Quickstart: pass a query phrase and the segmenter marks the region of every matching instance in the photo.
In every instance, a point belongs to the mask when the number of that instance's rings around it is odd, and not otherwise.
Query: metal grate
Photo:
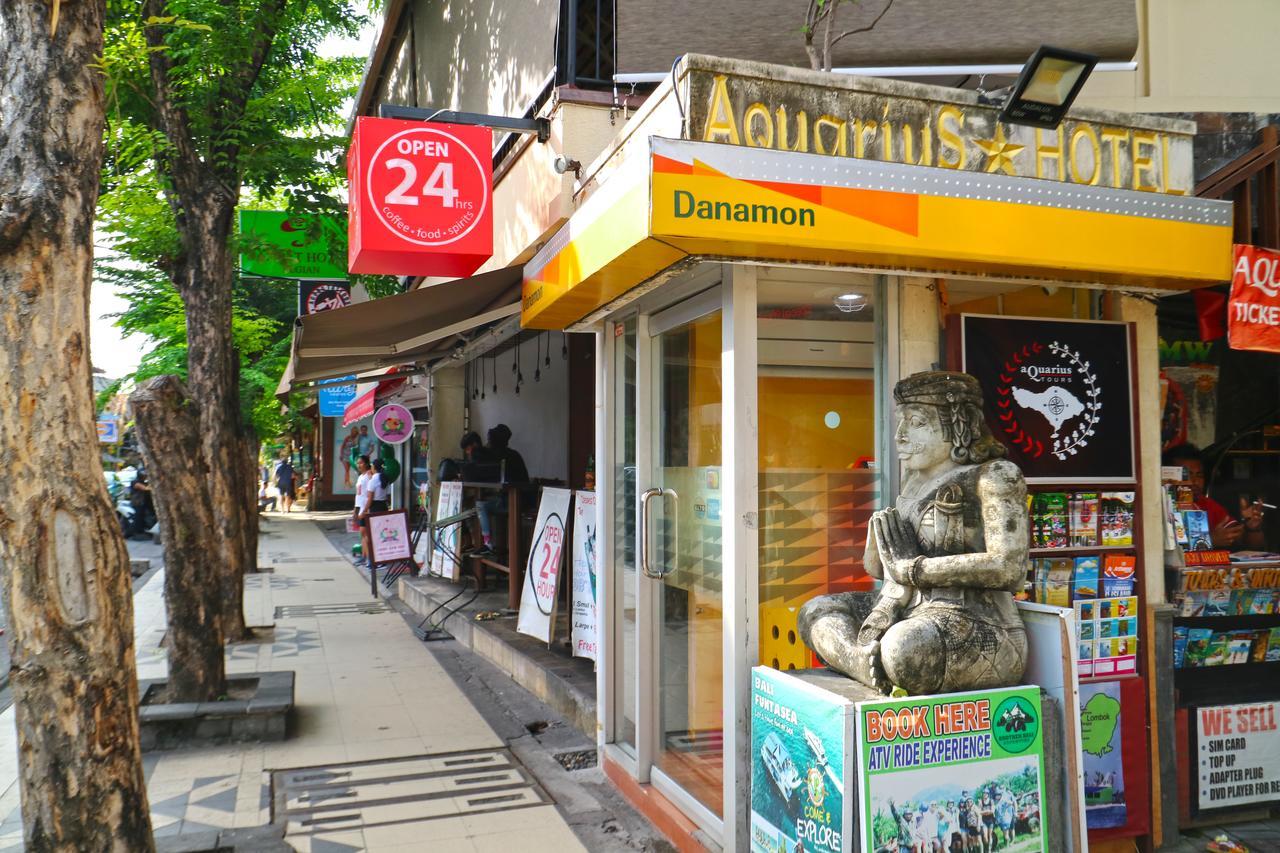
[[[275,611],[275,619],[317,617],[333,615],[371,615],[389,612],[390,609],[385,602],[369,600],[364,602],[350,603],[295,605],[276,606]]]
[[[287,836],[358,830],[364,827],[417,822],[551,804],[551,799],[506,749],[432,755],[280,771],[272,773],[274,822],[287,825]]]

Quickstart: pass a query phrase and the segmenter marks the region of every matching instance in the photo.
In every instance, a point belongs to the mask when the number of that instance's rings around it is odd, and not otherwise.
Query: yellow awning
[[[1228,280],[1231,272],[1231,204],[1214,200],[932,167],[707,143],[651,138],[649,155],[619,169],[524,268],[522,324],[530,328],[564,328],[688,255],[865,266],[936,274],[960,273],[1163,290],[1186,290]]]

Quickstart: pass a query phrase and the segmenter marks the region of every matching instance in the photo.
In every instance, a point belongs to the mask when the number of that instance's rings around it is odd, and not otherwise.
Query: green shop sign
[[[863,850],[1004,849],[1018,852],[1046,850],[1046,832],[1041,816],[1044,785],[1043,733],[1039,688],[1029,687],[859,703],[857,707],[860,775],[860,826]]]
[[[282,211],[259,211],[243,210],[238,213],[244,249],[240,257],[242,274],[270,277],[300,279],[345,279],[348,274],[344,264],[346,233],[344,220],[333,216],[291,215]]]

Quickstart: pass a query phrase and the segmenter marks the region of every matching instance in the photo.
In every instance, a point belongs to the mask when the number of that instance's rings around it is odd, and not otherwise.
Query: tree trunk
[[[246,572],[258,572],[258,546],[260,530],[260,522],[258,510],[258,491],[260,475],[257,462],[260,444],[251,428],[246,427],[241,433],[242,447],[242,485],[245,489],[246,523],[246,532],[243,538]]]
[[[175,281],[185,307],[188,343],[188,383],[191,396],[200,406],[204,456],[208,467],[208,492],[217,525],[213,542],[220,559],[223,633],[229,643],[247,638],[243,612],[243,580],[245,575],[248,531],[242,474],[238,388],[236,383],[235,354],[231,334],[233,273],[228,243],[234,206],[217,201],[201,205],[190,205],[185,211],[184,237],[193,243],[184,247],[185,261]]]
[[[30,851],[150,851],[154,849],[138,739],[138,701],[129,564],[119,525],[105,487],[93,419],[88,333],[93,224],[102,159],[103,95],[97,63],[102,51],[104,0],[62,2],[56,31],[51,32],[51,6],[42,2],[0,2],[0,267],[0,454],[7,466],[0,483],[0,556],[18,740],[19,777],[26,849]]]
[[[148,381],[130,396],[144,458],[149,471],[164,544],[165,590],[168,622],[169,702],[212,702],[225,688],[225,668],[219,585],[208,582],[218,574],[217,554],[207,548],[209,533],[215,529],[214,516],[206,487],[209,473],[202,454],[199,410],[177,376],[159,376]]]

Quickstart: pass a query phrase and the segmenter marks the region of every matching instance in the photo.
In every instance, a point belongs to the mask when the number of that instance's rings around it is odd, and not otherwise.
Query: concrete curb
[[[473,621],[474,612],[463,611],[446,617],[443,627],[462,645],[484,657],[564,718],[593,741],[596,734],[596,714],[595,677],[586,659],[568,659],[551,652],[531,638],[515,634],[513,616],[482,622]],[[397,592],[402,602],[420,617],[426,616],[450,597],[419,588],[407,578],[397,580]],[[438,619],[445,612],[442,608],[432,619]]]

